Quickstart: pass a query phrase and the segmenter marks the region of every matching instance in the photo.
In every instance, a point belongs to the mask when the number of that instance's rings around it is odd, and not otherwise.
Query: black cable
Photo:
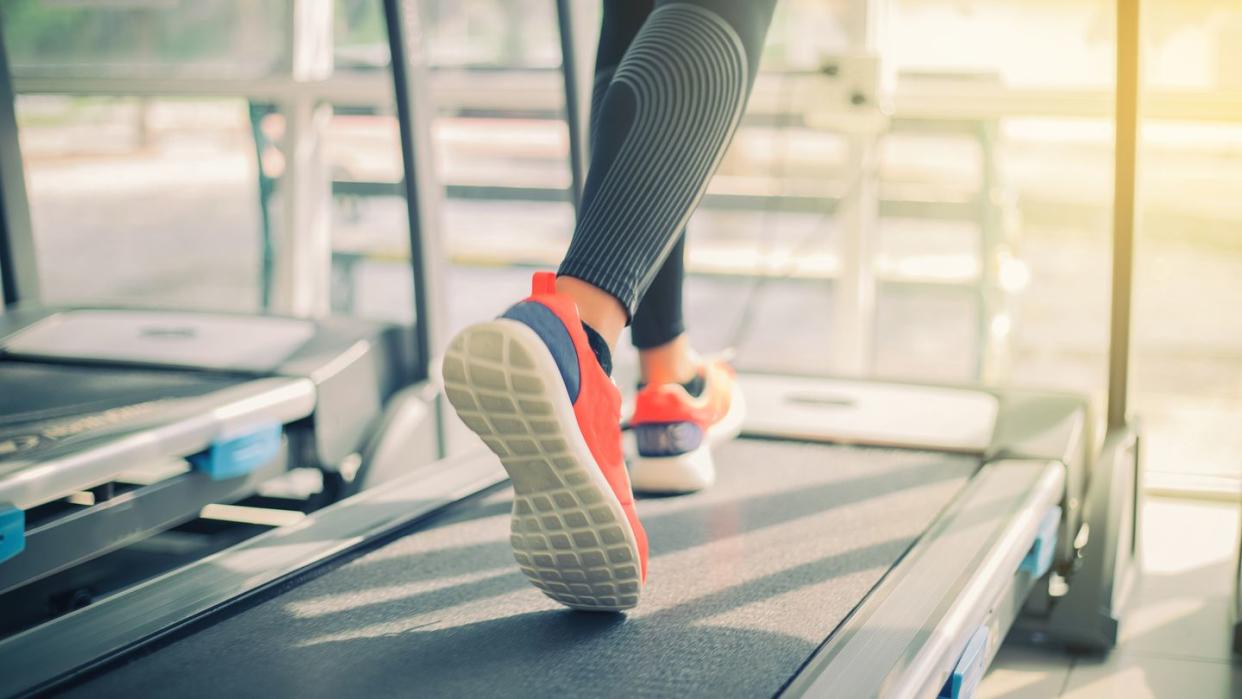
[[[818,221],[792,247],[786,265],[775,273],[756,274],[742,304],[742,309],[727,346],[736,349],[753,333],[754,313],[764,287],[774,279],[782,281],[789,280],[797,269],[797,258],[823,230],[831,212],[823,211]],[[772,222],[780,212],[780,190],[764,208],[759,259],[765,259],[772,251],[771,230]],[[783,181],[787,173],[788,157],[790,146],[790,125],[778,126],[782,131],[783,140],[779,157],[772,173],[778,183]],[[789,114],[792,109],[792,91],[789,71],[783,71],[781,79],[778,102],[780,114]]]

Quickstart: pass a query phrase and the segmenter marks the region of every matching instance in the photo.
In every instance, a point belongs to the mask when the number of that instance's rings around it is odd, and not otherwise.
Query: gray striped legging
[[[591,119],[591,161],[572,241],[558,274],[579,278],[617,297],[629,312],[634,344],[642,349],[662,345],[685,331],[681,307],[686,223],[699,202],[736,129],[752,87],[764,39],[776,0],[606,0],[596,63]]]

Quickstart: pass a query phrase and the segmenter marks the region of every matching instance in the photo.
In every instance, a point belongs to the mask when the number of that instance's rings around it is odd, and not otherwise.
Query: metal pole
[[[562,56],[562,74],[564,86],[566,120],[568,129],[571,176],[571,197],[576,210],[579,204],[585,183],[587,167],[588,133],[584,126],[590,98],[585,99],[581,81],[584,77],[580,72],[576,40],[575,15],[570,0],[556,0],[556,7]]]
[[[40,294],[36,254],[26,189],[15,114],[14,93],[3,40],[3,26],[0,24],[0,301],[0,310],[19,301],[37,302]]]
[[[272,264],[272,308],[280,313],[304,317],[321,317],[330,313],[331,259],[331,179],[327,161],[326,142],[332,116],[332,105],[317,102],[309,94],[281,104],[281,111],[285,118],[283,145],[286,165],[279,182],[281,207],[280,221]]]
[[[281,212],[272,267],[271,307],[280,313],[312,317],[326,316],[331,310],[331,181],[326,150],[327,133],[332,119],[332,106],[319,100],[310,85],[331,75],[333,70],[333,6],[330,0],[295,0],[291,7],[291,83],[298,88],[278,104],[285,119],[283,143],[286,164],[279,183]]]
[[[426,78],[422,33],[416,2],[412,0],[384,0],[384,6],[391,54],[404,174],[403,186],[407,204],[414,297],[415,340],[418,380],[428,380],[433,349],[441,337],[440,326],[443,316],[439,293],[441,269],[444,265],[439,230],[438,206],[442,193],[434,172],[430,124],[433,113]]]
[[[1121,427],[1127,423],[1128,372],[1130,349],[1136,174],[1139,118],[1139,0],[1117,0],[1117,42],[1113,231],[1113,257],[1109,370],[1108,423],[1109,427]]]
[[[839,269],[833,288],[832,326],[834,335],[830,350],[830,370],[838,375],[869,376],[874,372],[877,328],[877,282],[875,274],[875,257],[879,242],[879,135],[863,128],[847,134],[848,148],[847,171],[851,177],[835,218]],[[857,55],[883,57],[884,37],[888,0],[852,0],[849,4],[849,29],[850,53]],[[850,109],[849,105],[841,104],[842,111]]]

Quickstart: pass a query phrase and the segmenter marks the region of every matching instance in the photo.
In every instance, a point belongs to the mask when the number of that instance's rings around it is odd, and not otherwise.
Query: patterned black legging
[[[686,223],[699,202],[738,125],[753,84],[759,57],[776,0],[604,0],[603,22],[597,56],[591,114],[591,161],[574,236],[558,273],[587,281],[618,298],[631,316],[633,344],[642,349],[663,344],[683,333],[682,292]]]

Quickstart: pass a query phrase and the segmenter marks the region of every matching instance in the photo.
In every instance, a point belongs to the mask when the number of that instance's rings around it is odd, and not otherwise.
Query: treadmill
[[[0,696],[56,692],[79,696],[119,696],[151,692],[186,695],[487,695],[969,696],[1007,635],[1101,653],[1115,644],[1124,601],[1137,567],[1140,439],[1126,418],[1124,383],[1128,337],[1130,225],[1122,219],[1118,233],[1109,417],[1102,432],[1085,398],[1050,392],[754,374],[739,377],[752,413],[740,439],[717,450],[718,483],[693,496],[641,499],[637,508],[651,539],[650,585],[640,606],[626,615],[567,611],[527,584],[511,561],[507,540],[511,493],[497,459],[479,445],[455,448],[462,429],[449,414],[430,409],[448,456],[412,466],[392,480],[73,612],[0,641]],[[415,112],[421,93],[419,26],[410,3],[385,0],[413,230],[424,210],[416,168],[426,125]],[[1119,132],[1118,202],[1132,205],[1133,169],[1120,161],[1135,145],[1133,130]],[[1136,80],[1119,79],[1119,114],[1133,111]],[[1122,31],[1118,55],[1137,48],[1137,32]],[[425,272],[434,256],[416,246],[413,262]],[[384,460],[401,449],[377,447],[364,458]],[[1133,20],[1136,4],[1123,1],[1120,18]],[[415,374],[426,376],[427,353]]]
[[[162,561],[178,556],[108,556],[197,520],[208,508],[264,506],[269,521],[286,521],[440,457],[424,376],[418,374],[416,335],[410,326],[345,318],[319,319],[124,308],[47,307],[39,303],[39,284],[7,68],[0,41],[0,281],[4,304],[0,308],[0,609],[0,635],[93,602],[94,597],[123,583],[161,573]],[[236,526],[219,540],[229,543],[247,532]]]
[[[341,471],[378,426],[386,403],[410,382],[411,370],[397,359],[410,353],[401,327],[335,319],[331,321],[124,309],[45,309],[10,311],[0,318],[0,517],[6,522],[0,557],[0,595],[194,518],[208,504],[241,500],[284,471],[312,468],[321,471],[323,497],[333,499],[377,474]]]
[[[788,417],[778,427],[750,420],[744,438],[719,449],[717,485],[691,497],[641,499],[638,509],[651,538],[650,585],[642,605],[626,616],[567,611],[527,584],[511,561],[507,540],[511,492],[496,458],[480,448],[434,464],[315,513],[298,527],[281,528],[0,643],[9,672],[0,681],[4,694],[68,684],[68,695],[121,696],[155,687],[171,694],[321,695],[376,694],[543,696],[552,693],[611,695],[969,696],[1010,627],[1097,651],[1115,642],[1122,582],[1090,587],[1089,566],[1113,541],[1123,566],[1132,550],[1128,525],[1112,513],[1083,512],[1093,494],[1084,479],[1110,480],[1118,492],[1137,464],[1094,454],[1087,405],[1073,396],[904,385],[751,375],[742,384],[757,416],[779,403]],[[950,440],[923,427],[936,419],[954,425]],[[1088,615],[1061,611],[1090,606]],[[1134,454],[1132,440],[1118,457]]]

